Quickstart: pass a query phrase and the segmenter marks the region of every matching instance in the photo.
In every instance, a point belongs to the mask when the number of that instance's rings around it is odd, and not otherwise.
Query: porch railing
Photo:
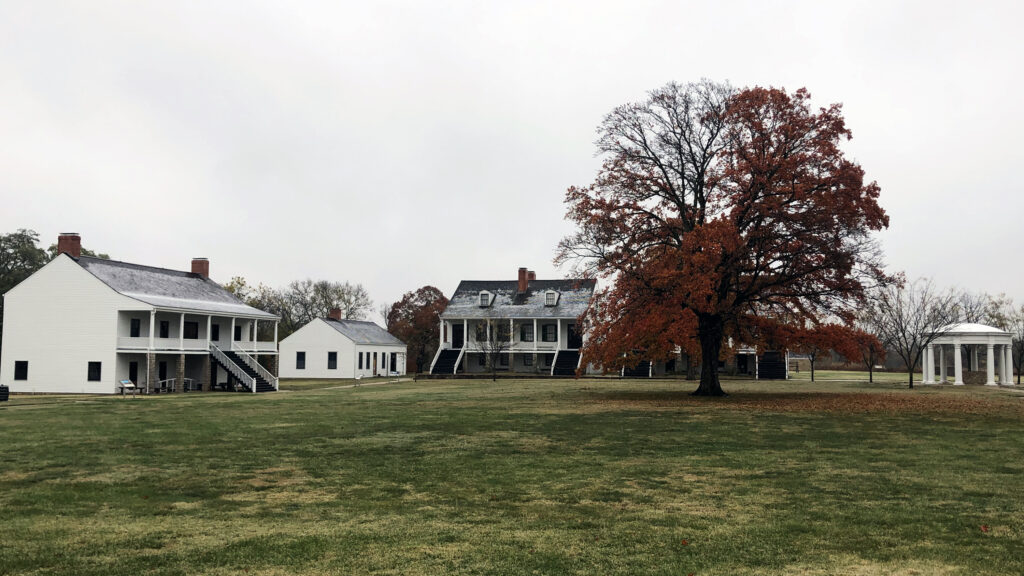
[[[269,383],[273,385],[275,390],[278,390],[278,377],[274,376],[271,372],[261,365],[258,361],[243,350],[235,350],[235,352],[243,361],[246,365],[252,369],[261,377]]]
[[[228,357],[216,345],[210,344],[210,353],[223,366],[228,369],[229,373],[240,381],[248,384],[252,393],[256,393],[256,379],[250,376]]]
[[[236,341],[232,343],[232,350],[236,352],[277,352],[277,343],[273,342],[257,341],[258,342],[248,341]]]

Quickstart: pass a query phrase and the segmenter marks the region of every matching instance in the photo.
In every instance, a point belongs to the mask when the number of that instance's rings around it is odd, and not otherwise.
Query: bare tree
[[[371,311],[372,303],[367,292],[361,284],[356,284],[307,279],[291,282],[284,291],[284,296],[290,310],[290,314],[300,326],[318,318],[326,317],[333,308],[341,309],[343,318],[348,319],[361,320]]]
[[[953,322],[984,324],[1005,329],[1007,320],[1007,312],[1012,306],[1011,299],[1004,294],[994,296],[983,292],[974,293],[963,289],[953,290],[952,305]]]
[[[391,332],[394,327],[394,319],[392,312],[395,304],[389,303],[383,303],[378,308],[377,313],[383,318],[385,325],[385,329]]]
[[[940,291],[930,279],[919,279],[909,283],[897,283],[876,288],[870,295],[865,313],[865,321],[884,346],[899,356],[907,367],[909,388],[913,388],[913,375],[919,363],[922,351],[936,339],[945,334],[946,327],[956,319],[953,303],[955,297],[953,293]]]
[[[493,323],[489,318],[486,325],[487,329],[485,337],[481,339],[478,334],[477,342],[480,346],[485,356],[487,364],[492,376],[492,381],[496,380],[497,367],[503,355],[510,350],[512,341],[511,326],[506,322]]]
[[[951,294],[951,306],[950,313],[952,322],[969,323],[985,323],[987,319],[987,315],[990,298],[986,293],[978,293],[972,292],[962,289],[956,289]]]
[[[1019,307],[1010,307],[1007,316],[1007,325],[1003,328],[1013,334],[1012,349],[1012,358],[1014,366],[1017,371],[1017,384],[1021,384],[1021,372],[1024,365],[1024,306]]]

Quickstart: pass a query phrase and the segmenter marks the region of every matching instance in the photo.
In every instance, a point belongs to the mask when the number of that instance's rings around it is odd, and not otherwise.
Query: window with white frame
[[[486,291],[481,291],[479,294],[479,307],[487,307],[491,305],[492,299],[492,294]]]
[[[557,304],[559,295],[557,291],[550,290],[545,293],[545,306],[554,306]]]

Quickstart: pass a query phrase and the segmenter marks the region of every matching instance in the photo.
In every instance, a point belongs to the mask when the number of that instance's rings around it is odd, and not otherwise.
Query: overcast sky
[[[159,2],[0,2],[0,232],[35,228],[48,246],[60,230],[81,232],[85,246],[127,261],[187,270],[192,256],[210,257],[212,277],[223,282],[236,275],[275,286],[306,277],[363,283],[377,303],[396,300],[404,292],[431,283],[450,295],[460,279],[513,279],[518,266],[529,266],[542,278],[562,276],[551,263],[557,241],[571,229],[563,220],[565,188],[590,183],[598,166],[593,144],[597,123],[615,106],[638,99],[669,81],[726,80],[737,86],[808,87],[816,104],[841,102],[854,137],[845,149],[879,185],[892,228],[881,236],[891,269],[977,290],[1007,293],[1024,303],[1024,270],[1017,266],[1022,209],[1024,42],[1019,28],[1024,12],[1019,2],[594,2]]]

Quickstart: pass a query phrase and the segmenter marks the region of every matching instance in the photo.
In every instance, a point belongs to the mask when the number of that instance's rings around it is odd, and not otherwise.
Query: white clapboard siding
[[[364,364],[361,370],[358,365],[358,353],[365,353],[389,354],[396,353],[400,355],[399,372],[404,374],[406,346],[372,345],[356,344],[349,338],[332,327],[322,319],[317,319],[304,326],[280,342],[279,372],[280,378],[319,379],[369,377],[374,376],[372,362]],[[328,352],[338,352],[338,369],[328,370]],[[297,354],[305,351],[305,369],[296,369]]]
[[[117,384],[116,347],[118,309],[150,309],[149,305],[119,294],[81,267],[66,255],[62,254],[6,294],[4,304],[3,341],[0,359],[0,384],[8,386],[12,392],[61,393],[115,393]],[[14,381],[14,364],[21,359],[29,362],[28,380]],[[101,381],[88,382],[88,362],[101,362]]]

